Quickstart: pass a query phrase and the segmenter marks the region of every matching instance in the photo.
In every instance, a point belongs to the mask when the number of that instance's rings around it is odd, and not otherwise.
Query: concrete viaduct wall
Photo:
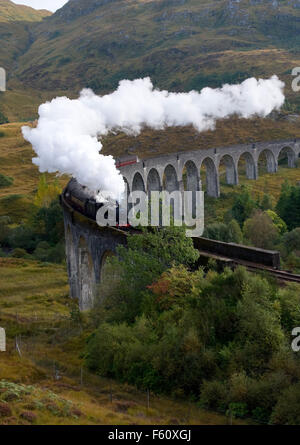
[[[206,190],[208,195],[216,198],[220,196],[220,165],[223,164],[226,169],[226,183],[232,185],[237,185],[239,181],[238,167],[242,159],[245,161],[247,178],[254,180],[258,178],[258,161],[264,158],[266,161],[267,171],[270,173],[276,173],[278,169],[278,162],[280,155],[284,153],[287,156],[289,168],[294,168],[300,153],[300,144],[295,140],[286,141],[240,145],[179,153],[161,156],[141,161],[137,164],[125,166],[119,169],[126,180],[130,191],[141,190],[149,191],[166,190],[170,191],[179,190],[201,190],[202,186],[200,174],[201,167],[204,166],[206,171]],[[186,173],[186,184],[184,187],[183,174],[184,170]]]

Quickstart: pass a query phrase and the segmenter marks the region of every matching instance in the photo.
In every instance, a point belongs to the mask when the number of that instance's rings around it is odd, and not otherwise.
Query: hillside
[[[207,85],[218,86],[225,82],[237,82],[251,75],[266,77],[275,73],[288,82],[291,69],[300,64],[299,48],[300,24],[300,1],[244,0],[240,1],[224,0],[213,2],[202,0],[72,0],[44,22],[35,26],[32,45],[20,59],[15,76],[27,86],[36,86],[50,90],[78,89],[89,86],[99,92],[109,91],[116,87],[120,79],[150,76],[158,87],[178,91],[202,88]]]
[[[292,68],[300,65],[300,0],[261,1],[243,0],[239,1],[223,0],[216,2],[200,0],[71,0],[54,14],[40,21],[43,12],[34,11],[36,22],[29,22],[31,11],[5,0],[1,0],[2,10],[13,6],[15,20],[23,14],[25,22],[0,22],[0,37],[5,38],[6,44],[0,47],[0,65],[8,70],[8,93],[0,98],[0,106],[11,120],[24,120],[35,116],[40,101],[58,94],[76,95],[82,87],[91,87],[100,94],[113,90],[121,79],[150,76],[156,86],[176,91],[185,91],[210,86],[215,87],[227,82],[238,82],[252,75],[266,77],[276,73],[286,82],[286,93],[288,97],[288,107],[292,110],[300,106],[300,96],[290,90]]]
[[[15,22],[17,21],[34,22],[42,20],[43,18],[51,15],[52,13],[46,10],[37,10],[30,7],[16,4],[9,0],[0,0],[0,22]]]

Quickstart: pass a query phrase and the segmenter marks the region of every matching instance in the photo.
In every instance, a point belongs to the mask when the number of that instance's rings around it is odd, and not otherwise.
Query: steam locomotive
[[[63,198],[69,205],[80,213],[86,216],[91,219],[96,220],[97,212],[104,204],[96,201],[94,193],[92,192],[86,187],[79,184],[76,179],[72,178],[65,189],[63,193]],[[136,156],[132,157],[129,156],[116,159],[116,167],[121,168],[125,166],[136,164],[139,160]],[[117,206],[117,211],[116,209],[117,216],[116,220],[119,221],[119,208],[117,203],[112,203],[112,205]],[[130,228],[129,224],[120,226],[117,222],[116,227],[121,228]]]

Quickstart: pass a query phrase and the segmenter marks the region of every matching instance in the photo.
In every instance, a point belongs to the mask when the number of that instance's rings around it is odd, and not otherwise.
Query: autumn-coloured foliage
[[[47,183],[47,180],[45,175],[41,175],[39,182],[38,189],[35,198],[34,203],[37,207],[42,208],[46,208],[50,207],[51,203],[58,197],[61,192],[61,188],[57,180],[52,183]]]
[[[178,267],[173,267],[162,274],[162,275],[158,280],[148,287],[156,297],[156,301],[160,310],[169,310],[173,305],[178,304],[182,305],[190,300],[194,293],[197,279],[203,277],[203,271],[199,270],[193,273],[189,272],[183,265]]]

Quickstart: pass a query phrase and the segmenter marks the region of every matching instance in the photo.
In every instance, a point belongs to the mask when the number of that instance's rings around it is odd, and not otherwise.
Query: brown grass
[[[245,144],[257,142],[276,140],[292,139],[300,137],[300,129],[299,122],[290,122],[282,116],[281,120],[263,119],[258,118],[248,119],[240,119],[236,117],[230,119],[217,122],[215,130],[200,133],[191,127],[184,128],[180,127],[156,131],[146,129],[137,137],[120,134],[109,136],[103,139],[103,153],[118,156],[125,154],[136,154],[143,158],[149,158],[164,154],[182,152],[186,151],[206,149],[214,147],[224,147],[239,144]]]

